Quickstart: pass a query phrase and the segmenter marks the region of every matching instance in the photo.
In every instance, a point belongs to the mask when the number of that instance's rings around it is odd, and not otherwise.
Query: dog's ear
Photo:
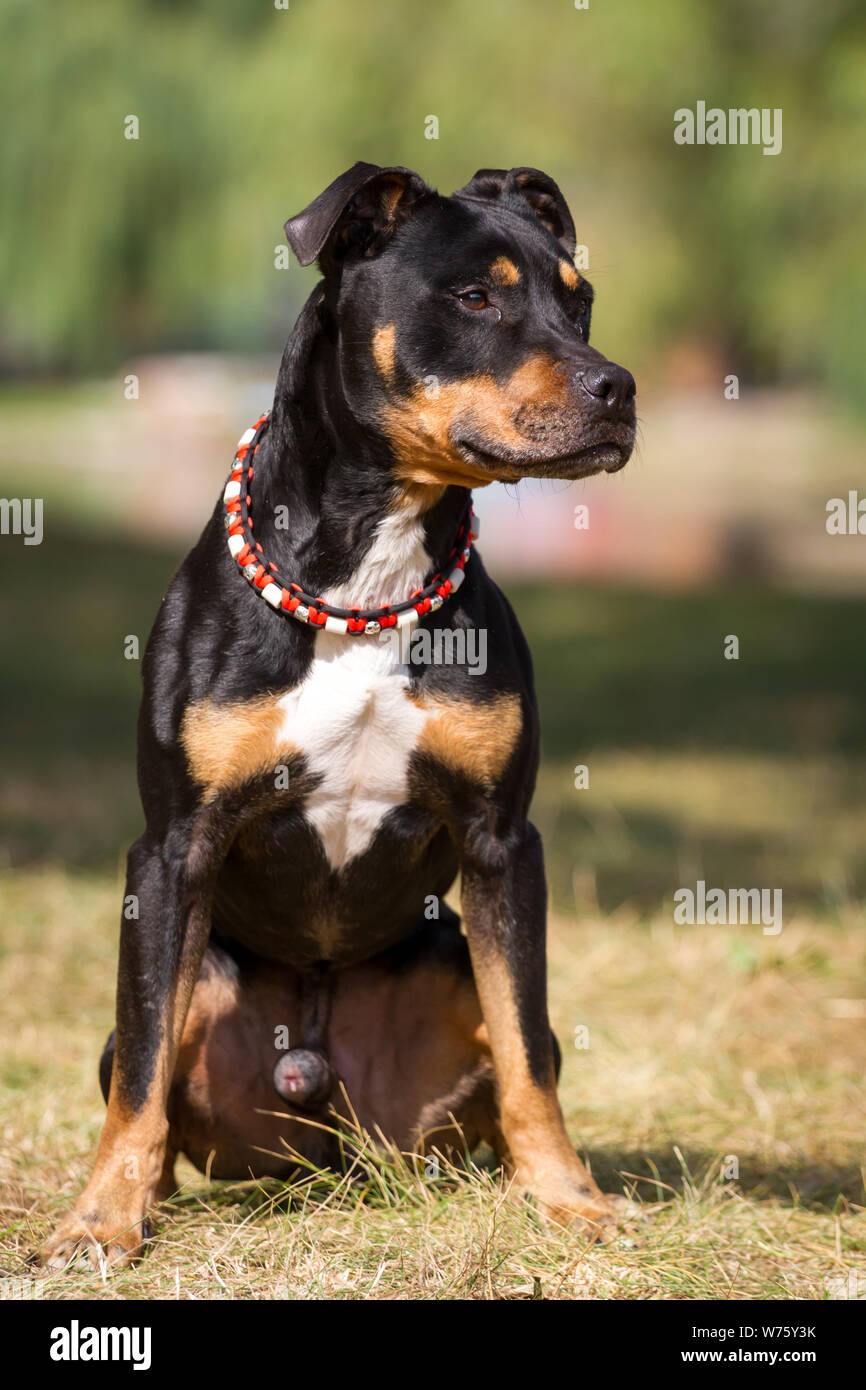
[[[434,194],[419,175],[401,166],[385,167],[359,162],[335,180],[306,208],[285,223],[286,237],[300,264],[306,266],[320,257],[323,273],[351,254],[371,257],[384,247],[395,231],[408,217],[420,201]]]
[[[478,171],[470,182],[455,192],[455,196],[488,201],[513,197],[522,198],[559,241],[570,255],[574,254],[576,243],[574,223],[562,193],[555,181],[541,171],[530,167],[519,167],[508,170],[483,169]]]

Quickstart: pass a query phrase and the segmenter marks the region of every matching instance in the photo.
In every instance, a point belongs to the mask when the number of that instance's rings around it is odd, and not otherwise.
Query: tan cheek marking
[[[396,326],[393,322],[377,330],[373,336],[372,349],[375,362],[382,377],[390,384],[394,375]]]
[[[212,799],[219,791],[242,783],[255,775],[271,770],[277,762],[300,754],[301,750],[278,737],[284,714],[275,695],[264,695],[251,700],[219,705],[207,699],[191,704],[184,714],[181,729],[181,739],[192,775],[205,789],[206,800]]]
[[[418,752],[429,755],[453,772],[467,776],[487,787],[492,787],[505,770],[517,743],[522,726],[520,700],[516,694],[503,694],[483,703],[465,700],[458,701],[435,695],[421,696],[415,702],[432,713],[424,727],[418,743]]]
[[[397,474],[405,482],[429,486],[454,484],[467,487],[487,485],[494,480],[488,472],[463,459],[450,438],[450,430],[456,418],[474,413],[482,402],[489,402],[491,392],[497,390],[491,378],[477,377],[454,383],[442,384],[431,394],[425,386],[419,385],[409,397],[386,408],[383,424],[397,457]]]
[[[577,271],[571,262],[562,258],[559,262],[559,273],[562,280],[567,287],[572,290],[576,290],[580,282],[580,277]]]
[[[489,268],[489,275],[495,282],[504,285],[513,285],[520,282],[520,272],[515,263],[506,256],[502,255],[495,259]]]
[[[565,400],[567,377],[548,356],[528,359],[502,387],[485,374],[442,385],[432,394],[421,384],[406,399],[389,406],[383,416],[384,427],[398,458],[397,472],[402,481],[425,485],[452,484],[469,487],[485,486],[495,480],[490,472],[463,459],[451,439],[452,428],[459,419],[472,424],[491,441],[518,451],[527,445],[526,437],[514,426],[515,415],[525,406],[547,407]],[[516,464],[513,469],[515,481],[522,475]]]

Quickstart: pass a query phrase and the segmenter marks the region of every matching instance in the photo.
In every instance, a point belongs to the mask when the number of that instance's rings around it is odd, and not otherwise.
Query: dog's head
[[[329,186],[312,204],[285,224],[289,242],[302,265],[318,259],[325,281],[325,298],[337,335],[342,388],[354,416],[389,440],[398,477],[417,483],[475,486],[529,476],[576,478],[623,467],[632,452],[635,432],[635,386],[631,374],[588,345],[593,289],[574,267],[575,230],[560,188],[545,174],[535,169],[483,170],[450,197],[440,196],[411,170],[358,163]]]

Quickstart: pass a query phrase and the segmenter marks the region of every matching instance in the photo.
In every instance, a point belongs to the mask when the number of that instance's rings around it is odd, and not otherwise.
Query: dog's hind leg
[[[338,974],[330,1034],[333,1062],[343,1084],[351,1113],[367,1131],[383,1134],[405,1152],[437,1150],[442,1153],[466,1154],[484,1140],[498,1153],[502,1149],[495,1078],[466,943],[459,930],[459,918],[443,905],[441,921],[423,921],[405,941],[362,965]]]

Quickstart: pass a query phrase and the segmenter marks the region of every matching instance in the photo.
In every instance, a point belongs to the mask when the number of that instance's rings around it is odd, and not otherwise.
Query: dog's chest
[[[320,633],[312,666],[302,685],[280,697],[283,739],[303,751],[310,771],[320,780],[305,801],[304,813],[321,838],[332,867],[337,869],[368,848],[387,812],[407,801],[409,760],[429,715],[410,699],[406,669],[395,664],[391,647],[366,638],[354,639]]]
[[[368,848],[386,814],[407,800],[409,760],[429,715],[409,699],[409,676],[392,640],[318,633],[313,663],[302,684],[282,697],[284,738],[304,752],[309,769],[321,779],[305,803],[305,814],[321,838],[332,867],[339,868]],[[403,512],[384,517],[358,570],[346,584],[325,594],[326,601],[339,606],[373,607],[398,600],[421,585],[430,563],[419,518]]]

